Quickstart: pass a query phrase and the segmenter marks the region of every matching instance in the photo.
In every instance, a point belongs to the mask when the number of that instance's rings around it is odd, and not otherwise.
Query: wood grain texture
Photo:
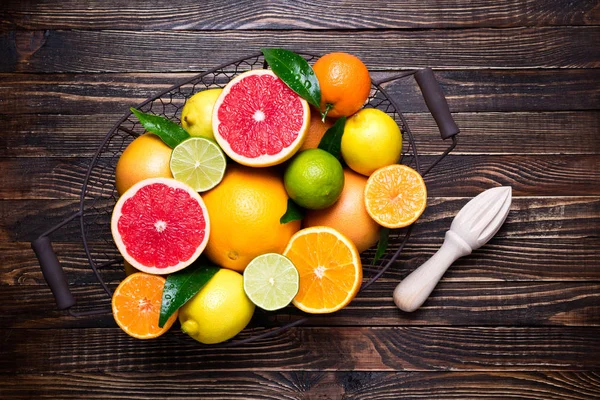
[[[158,371],[151,374],[136,372],[99,372],[83,373],[74,371],[63,373],[0,375],[0,388],[5,399],[41,398],[46,399],[105,399],[107,395],[130,399],[184,399],[193,396],[215,399],[241,398],[254,400],[273,399],[305,400],[314,399],[382,400],[387,399],[462,399],[466,400],[486,398],[503,399],[525,398],[533,400],[587,400],[600,396],[600,375],[596,372],[423,372],[349,371],[329,372],[308,371],[296,372],[205,372],[201,374],[183,371]]]
[[[377,282],[363,291],[344,309],[330,315],[309,315],[307,326],[501,326],[510,320],[510,326],[600,326],[600,284],[585,282],[441,282],[418,312],[408,313],[401,312],[393,303],[392,294],[398,282],[387,279]],[[74,317],[56,309],[51,292],[44,286],[7,286],[3,288],[4,297],[3,312],[0,318],[3,328],[71,328],[116,327],[110,309],[110,299],[99,285],[91,285],[72,287],[72,292],[78,303],[76,310],[102,309],[107,311],[99,316]],[[308,315],[291,306],[276,313],[256,312],[252,327],[278,327]],[[113,283],[111,290],[117,288]]]
[[[600,68],[600,26],[584,27],[562,27],[450,30],[440,36],[436,30],[331,31],[324,33],[317,31],[289,30],[280,35],[262,31],[221,31],[201,32],[179,31],[98,31],[76,30],[35,32],[37,31],[16,31],[0,33],[0,47],[4,48],[5,56],[0,59],[0,72],[54,73],[69,72],[162,72],[206,70],[238,58],[249,52],[256,53],[268,43],[270,47],[281,47],[314,54],[324,54],[330,51],[332,42],[343,44],[343,50],[360,57],[370,70],[430,67],[441,69],[474,68]]]
[[[585,238],[541,238],[531,239],[497,238],[469,256],[457,260],[441,279],[448,282],[525,281],[600,282],[600,268],[597,268],[597,261],[600,257],[600,237]],[[17,242],[1,242],[0,248],[4,260],[0,266],[0,285],[46,285],[39,266],[29,243]],[[419,237],[411,237],[396,264],[379,279],[397,282],[432,256],[442,243],[443,237],[439,236],[435,238]],[[53,243],[53,248],[65,271],[68,281],[74,286],[94,283],[98,281],[92,272],[82,244],[78,241]],[[98,262],[102,263],[120,258],[116,248],[111,242],[92,243]],[[123,280],[123,266],[119,263],[102,269],[103,280],[115,284]],[[366,251],[363,266],[366,276],[373,276],[378,269],[370,265],[375,249]]]
[[[593,370],[600,367],[600,328],[581,327],[428,327],[368,328],[293,328],[273,337],[236,348],[225,348],[201,345],[183,333],[172,332],[155,340],[137,340],[128,336],[117,328],[93,329],[1,329],[0,336],[3,346],[0,350],[0,373],[45,373],[50,362],[54,372],[143,371],[185,370],[204,371],[267,371],[275,369],[283,371],[313,370],[328,371],[342,370],[417,371],[571,371]]]
[[[463,154],[594,154],[600,152],[600,111],[567,112],[497,113],[454,113],[453,117],[461,130],[458,147],[452,151],[452,155]],[[7,134],[0,136],[0,157],[90,157],[94,155],[108,131],[122,116],[123,112],[111,114],[73,115],[51,114],[24,114],[0,115],[0,123]],[[448,143],[440,140],[435,122],[429,113],[404,113],[414,137],[419,154],[439,154],[447,148]]]
[[[559,239],[566,238],[598,237],[597,225],[600,221],[600,197],[518,197],[513,199],[510,213],[505,223],[495,237],[500,238],[555,238]],[[21,242],[34,240],[43,232],[64,220],[78,210],[79,202],[72,200],[0,200],[0,214],[2,222],[0,226],[0,239],[10,242]],[[441,238],[449,227],[456,214],[467,202],[469,198],[440,198],[429,198],[428,207],[415,225],[411,238]],[[114,202],[97,201],[95,205],[97,211],[84,220],[87,229],[87,237],[90,242],[110,238],[109,221]],[[81,238],[81,231],[78,223],[71,223],[53,233],[52,238],[55,242],[72,242]],[[90,203],[86,202],[86,212],[91,212]],[[390,250],[394,250],[394,245],[390,245]]]
[[[513,187],[513,196],[550,196],[568,193],[572,196],[600,196],[600,163],[596,155],[553,155],[541,156],[503,155],[483,156],[449,155],[425,177],[429,197],[461,195],[470,196],[478,194],[482,188],[504,185]],[[0,161],[0,167],[6,174],[4,185],[0,190],[0,197],[7,200],[20,199],[55,199],[78,198],[91,161],[89,158],[38,158],[6,158]],[[114,170],[118,157],[98,160],[97,180],[107,183],[103,188],[109,188],[114,182]],[[435,156],[419,156],[422,168],[426,168],[436,160]],[[89,192],[90,195],[101,195],[97,187]],[[467,142],[474,139],[465,137],[462,141]]]
[[[0,171],[0,288],[3,292],[0,319],[0,397],[10,399],[37,398],[144,399],[148,398],[349,399],[600,399],[600,81],[600,3],[589,0],[438,0],[340,1],[278,0],[236,1],[53,0],[0,0]],[[457,149],[428,176],[429,204],[397,262],[344,310],[329,316],[312,316],[307,324],[238,348],[209,347],[198,344],[175,328],[164,337],[146,342],[130,338],[117,327],[110,313],[77,318],[57,310],[28,242],[77,210],[80,186],[90,160],[107,131],[127,109],[188,78],[261,47],[281,47],[318,53],[344,50],[363,58],[376,81],[419,67],[433,66],[461,132]],[[399,311],[392,302],[393,287],[437,250],[455,215],[469,199],[487,187],[513,185],[514,203],[506,224],[486,246],[455,262],[421,310],[409,314]],[[75,220],[50,236],[81,310],[108,306],[109,300],[92,274],[81,241],[80,228]],[[92,171],[92,188],[85,200],[87,213],[94,197],[103,197],[93,205],[100,214],[84,218],[92,256],[99,264],[119,257],[110,239],[108,217],[112,209],[112,169],[122,143],[112,142],[99,169]],[[384,84],[409,122],[425,165],[446,148],[412,77]],[[303,316],[292,307],[275,314],[258,311],[242,339]],[[113,289],[125,275],[119,262],[103,269],[102,275]],[[153,110],[170,112],[175,120],[184,96],[178,96],[172,104],[155,102]],[[398,247],[400,232],[394,233],[387,256]],[[364,263],[365,279],[378,270]],[[208,81],[223,85],[225,75]],[[184,94],[204,88],[185,86]]]
[[[565,25],[589,25],[600,24],[600,12],[593,1],[581,0],[565,3],[547,0],[504,1],[500,3],[492,0],[466,1],[437,1],[433,3],[414,0],[405,1],[393,0],[382,3],[363,1],[347,3],[324,0],[317,3],[309,0],[300,0],[291,3],[283,0],[240,1],[233,3],[211,0],[196,4],[181,0],[175,0],[162,4],[136,0],[89,1],[84,5],[78,0],[68,0],[58,3],[51,1],[4,0],[4,16],[0,21],[0,29],[95,29],[151,29],[198,30],[253,29],[269,30],[274,29],[374,29],[499,27]]]
[[[450,109],[454,112],[585,111],[597,111],[600,103],[600,69],[578,70],[555,70],[513,70],[509,71],[493,70],[474,70],[436,71],[436,76],[447,98]],[[17,114],[50,114],[87,115],[94,120],[101,121],[100,116],[107,113],[119,114],[178,83],[191,79],[194,74],[153,74],[0,74],[0,96],[5,100],[0,105],[0,113],[11,116]],[[396,100],[401,112],[428,112],[421,94],[413,79],[405,78],[385,85],[390,96]],[[390,77],[390,73],[374,74],[374,78]]]

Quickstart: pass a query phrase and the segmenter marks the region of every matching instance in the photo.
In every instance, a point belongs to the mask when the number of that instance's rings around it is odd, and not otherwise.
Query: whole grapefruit
[[[367,181],[367,177],[361,175],[345,167],[344,172],[345,181],[343,190],[341,195],[337,202],[330,207],[322,210],[308,210],[303,222],[305,227],[320,226],[328,226],[337,230],[348,237],[356,246],[359,252],[363,252],[375,244],[379,240],[380,227],[369,215],[366,209],[364,201],[364,192]]]
[[[115,175],[117,192],[121,195],[139,181],[149,178],[173,178],[169,165],[172,149],[168,146],[156,135],[149,133],[145,133],[132,141],[123,152],[118,161],[116,166]]]
[[[242,272],[251,260],[259,255],[272,252],[282,253],[291,237],[300,227],[300,220],[280,224],[280,218],[286,213],[288,198],[282,178],[278,172],[272,169],[255,169],[231,164],[227,170],[224,178],[219,185],[202,196],[207,208],[211,224],[211,234],[205,252],[208,257],[220,266]]]
[[[311,109],[311,116],[310,123],[306,137],[306,138],[299,150],[300,151],[308,149],[317,148],[326,131],[333,126],[334,122],[332,119],[328,118],[323,122],[320,113]]]

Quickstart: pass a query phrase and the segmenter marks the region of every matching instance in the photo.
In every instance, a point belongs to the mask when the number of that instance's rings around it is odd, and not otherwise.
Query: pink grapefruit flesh
[[[215,103],[212,120],[214,136],[218,143],[227,155],[240,164],[255,167],[265,167],[279,164],[290,158],[301,146],[306,136],[310,122],[310,111],[308,103],[294,92],[270,70],[254,70],[240,74],[227,85]]]
[[[139,270],[153,274],[169,274],[185,268],[197,259],[207,245],[210,229],[207,208],[197,192],[185,184],[170,178],[151,178],[140,181],[124,193],[119,199],[114,208],[111,221],[111,230],[115,244],[126,261]]]

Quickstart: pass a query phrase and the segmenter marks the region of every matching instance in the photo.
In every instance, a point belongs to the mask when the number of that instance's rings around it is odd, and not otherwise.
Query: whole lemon
[[[187,100],[182,110],[181,119],[181,126],[192,136],[202,136],[214,140],[212,125],[212,116],[213,108],[217,100],[223,89],[210,89],[199,92],[195,94]]]
[[[341,194],[344,187],[344,179],[343,168],[340,162],[331,154],[321,149],[309,149],[298,153],[292,160],[286,169],[284,176],[284,182],[287,193],[298,205],[310,209],[322,209],[330,206],[337,201]]]
[[[292,235],[300,229],[300,221],[296,220],[284,224],[280,223],[280,218],[286,213],[288,200],[281,176],[276,170],[267,168],[252,168],[235,165],[229,165],[220,184],[202,196],[208,211],[211,224],[211,232],[207,246],[204,252],[209,258],[220,266],[242,272],[251,260],[259,255],[267,253],[282,253]]]
[[[173,178],[170,168],[170,158],[173,150],[167,145],[156,135],[149,133],[145,133],[132,141],[123,152],[117,163],[115,172],[116,188],[118,193],[122,194],[128,189],[136,183],[144,179],[149,178],[160,177]]]
[[[349,238],[356,246],[359,252],[363,252],[375,244],[378,240],[380,236],[380,225],[373,220],[368,213],[365,206],[364,193],[367,181],[366,177],[347,168],[344,171],[344,187],[341,195],[337,202],[330,207],[320,210],[308,210],[303,221],[304,227],[321,226],[327,226],[335,229]]]
[[[248,298],[244,292],[242,275],[232,270],[220,269],[199,292],[181,307],[179,311],[179,320],[183,331],[199,342],[206,344],[213,344],[223,342],[235,336],[246,327],[253,315],[256,306]]]
[[[397,163],[402,153],[402,134],[394,119],[382,111],[372,108],[367,108],[359,111],[346,121],[341,142],[341,151],[343,159],[351,169],[363,175],[368,176],[378,168],[392,164]]]

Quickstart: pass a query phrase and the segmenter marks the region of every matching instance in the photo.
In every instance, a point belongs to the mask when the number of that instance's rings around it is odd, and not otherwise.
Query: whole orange
[[[202,195],[207,208],[211,225],[211,231],[205,254],[214,262],[223,267],[242,272],[253,258],[264,253],[282,253],[291,237],[300,227],[299,219],[282,225],[279,220],[285,213],[287,209],[288,196],[285,190],[282,178],[278,172],[272,169],[249,168],[236,165],[228,165],[224,178],[218,186]]]
[[[144,179],[158,177],[173,178],[169,165],[172,149],[167,145],[156,135],[149,133],[145,133],[132,141],[123,152],[116,165],[115,175],[117,192],[121,195],[128,189],[136,183]]]
[[[327,54],[318,59],[313,66],[313,69],[319,82],[321,93],[321,111],[325,111],[329,107],[328,116],[335,118],[343,116],[350,116],[362,108],[369,95],[371,86],[371,79],[367,68],[363,62],[357,57],[347,53],[336,52]]]
[[[364,192],[367,181],[367,177],[359,174],[345,167],[344,172],[345,181],[343,191],[339,200],[330,207],[322,210],[308,210],[303,221],[305,227],[320,226],[328,226],[337,230],[348,237],[356,246],[359,252],[363,252],[378,242],[380,231],[380,227],[369,215],[365,207],[364,198]]]
[[[306,137],[304,142],[298,152],[308,149],[317,148],[326,131],[333,125],[333,121],[328,118],[323,122],[320,113],[311,108],[311,118],[310,123]]]

